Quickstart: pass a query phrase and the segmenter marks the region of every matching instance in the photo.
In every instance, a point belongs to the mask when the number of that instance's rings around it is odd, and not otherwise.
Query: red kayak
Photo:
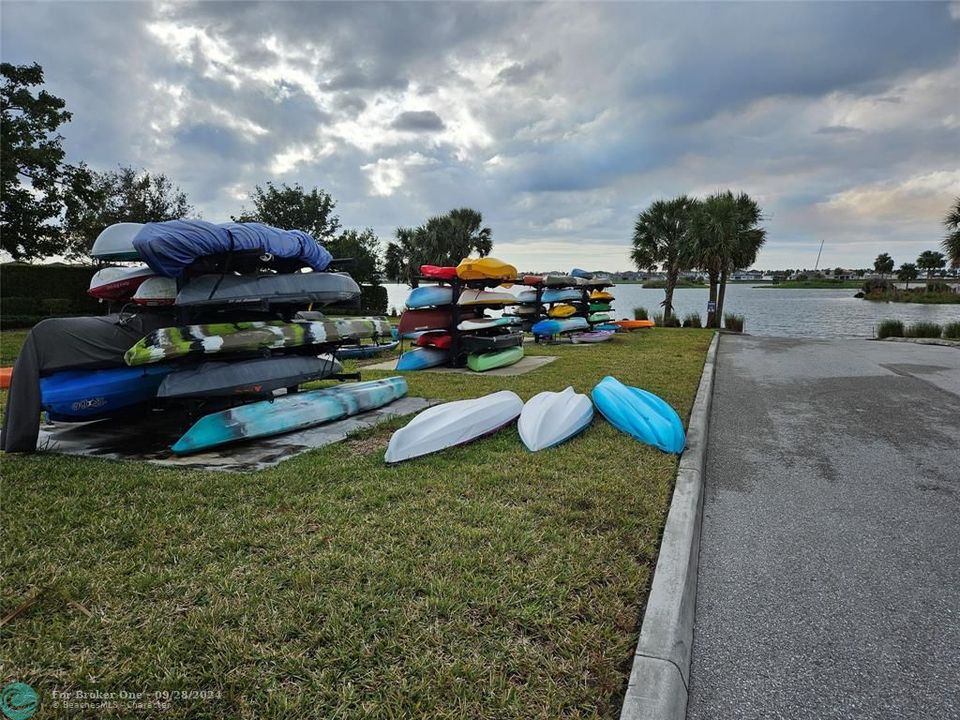
[[[536,285],[540,284],[544,280],[542,276],[531,275],[527,275],[523,277],[523,283],[526,285]]]
[[[452,340],[452,335],[444,331],[437,331],[435,332],[428,332],[420,336],[415,340],[415,344],[422,347],[427,346],[439,349],[447,349],[451,346]]]
[[[434,279],[451,280],[457,277],[457,267],[451,267],[428,265],[421,265],[420,270],[421,276]]]
[[[401,316],[398,328],[399,334],[404,335],[408,333],[429,330],[448,330],[452,323],[452,310],[448,307],[436,308],[405,310]]]

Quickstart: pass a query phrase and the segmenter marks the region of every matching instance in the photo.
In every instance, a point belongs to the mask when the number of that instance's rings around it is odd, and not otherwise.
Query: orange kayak
[[[0,389],[5,389],[9,388],[12,376],[13,368],[11,367],[2,367],[0,370]]]
[[[619,320],[614,323],[626,330],[629,330],[645,328],[651,328],[655,326],[654,321],[650,320]]]

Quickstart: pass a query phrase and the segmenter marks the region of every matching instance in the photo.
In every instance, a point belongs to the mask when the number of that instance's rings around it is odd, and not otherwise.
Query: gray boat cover
[[[156,397],[171,399],[218,397],[244,395],[266,395],[275,390],[325,378],[342,371],[342,363],[329,356],[283,356],[232,362],[207,362],[195,367],[171,373],[164,378]]]
[[[28,335],[15,363],[7,400],[4,424],[0,437],[0,446],[6,452],[32,452],[36,450],[41,409],[39,380],[40,376],[67,369],[99,369],[125,366],[123,354],[145,335],[159,328],[174,325],[172,315],[154,312],[139,314],[116,314],[98,317],[87,317],[47,319],[34,326]]]
[[[360,298],[360,288],[350,275],[343,273],[309,272],[296,273],[254,275],[212,274],[202,275],[190,281],[178,294],[175,304],[179,306],[242,304],[253,304],[266,305],[282,303],[299,304],[319,304],[346,303]]]

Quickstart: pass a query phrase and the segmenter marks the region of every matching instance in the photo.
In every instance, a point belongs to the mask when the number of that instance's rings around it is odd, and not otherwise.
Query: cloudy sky
[[[43,3],[2,3],[2,59],[14,63],[40,62],[50,91],[64,98],[75,119],[63,129],[70,158],[103,170],[123,164],[166,173],[185,190],[204,218],[220,222],[240,209],[253,185],[269,180],[323,187],[334,195],[345,226],[372,226],[385,241],[395,229],[462,205],[478,208],[494,232],[495,254],[524,267],[628,268],[627,250],[636,212],[655,198],[729,188],[757,196],[766,211],[769,238],[758,267],[813,266],[820,240],[826,239],[821,266],[867,266],[881,250],[904,262],[939,243],[946,206],[960,193],[960,3],[533,4],[407,3]]]

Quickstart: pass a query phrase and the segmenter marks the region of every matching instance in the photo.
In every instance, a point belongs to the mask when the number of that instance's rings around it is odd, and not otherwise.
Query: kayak
[[[547,336],[552,336],[557,334],[579,330],[587,330],[589,326],[587,320],[582,317],[574,317],[560,320],[553,319],[541,320],[532,326],[531,331],[534,335]]]
[[[612,319],[609,313],[603,312],[596,312],[598,313],[593,313],[588,316],[588,320],[591,324],[598,323],[605,323],[611,321]]]
[[[564,318],[569,317],[577,312],[577,310],[574,306],[566,304],[562,304],[551,307],[547,314],[550,318]]]
[[[584,286],[584,280],[570,275],[558,275],[554,274],[544,276],[543,283],[546,287],[554,288]]]
[[[412,290],[409,294],[405,303],[407,308],[422,308],[426,307],[448,305],[453,302],[453,289],[448,286],[423,286]]]
[[[407,380],[397,376],[381,380],[347,384],[325,389],[290,394],[240,406],[207,415],[199,419],[171,448],[175,454],[188,454],[229,443],[276,435],[308,428],[378,408],[405,396],[407,392]]]
[[[98,271],[92,276],[87,294],[95,298],[110,301],[126,301],[130,299],[142,283],[155,276],[153,270],[144,265],[136,267],[107,267]]]
[[[398,328],[398,332],[402,335],[409,333],[423,330],[448,329],[452,323],[452,311],[448,308],[433,308],[431,309],[423,309],[405,310],[401,316]]]
[[[521,305],[516,308],[515,313],[520,316],[527,315],[533,315],[539,312],[544,312],[544,308],[542,306],[538,308],[536,305]]]
[[[595,331],[593,332],[578,333],[571,335],[571,341],[575,344],[582,344],[603,342],[612,338],[614,334],[613,332],[605,331]]]
[[[9,388],[12,379],[13,371],[13,367],[4,367],[0,369],[0,389],[5,389]]]
[[[335,354],[338,358],[345,359],[363,359],[373,357],[380,354],[394,350],[398,347],[399,343],[396,339],[389,342],[374,344],[341,345],[336,349]]]
[[[65,370],[40,378],[41,407],[50,414],[51,419],[80,422],[107,417],[119,411],[153,400],[165,376],[177,369],[172,364],[163,364],[140,368],[125,367],[96,370]]]
[[[537,300],[537,290],[524,290],[517,294],[516,297],[517,301],[521,304],[536,304]]]
[[[655,322],[652,320],[621,320],[614,323],[621,328],[627,330],[655,327]]]
[[[150,333],[125,352],[124,359],[127,365],[136,366],[184,357],[214,354],[251,352],[263,350],[357,341],[369,337],[388,336],[391,327],[385,318],[356,318],[352,319],[331,319],[320,321],[268,321],[206,324],[161,328]]]
[[[504,316],[499,318],[482,318],[470,320],[465,320],[458,324],[457,329],[464,332],[483,330],[499,327],[514,325],[522,321],[519,317]]]
[[[611,307],[610,303],[606,302],[591,302],[589,305],[589,310],[592,312],[605,312],[610,311]]]
[[[322,272],[298,273],[247,275],[211,274],[198,276],[181,289],[176,298],[176,306],[201,306],[235,304],[269,305],[274,304],[328,304],[350,302],[360,297],[360,288],[350,275],[344,273]]]
[[[275,390],[297,386],[304,383],[325,378],[342,371],[341,363],[331,357],[291,356],[283,356],[231,362],[205,362],[198,366],[172,372],[164,377],[157,392],[157,398],[180,399],[258,395],[268,396]]]
[[[421,276],[433,279],[451,280],[457,277],[457,268],[452,266],[421,265],[420,270]]]
[[[403,352],[397,362],[395,369],[399,371],[415,371],[446,364],[449,359],[449,353],[445,350],[423,347]]]
[[[491,291],[467,289],[462,292],[457,302],[460,306],[480,305],[487,306],[495,306],[514,305],[519,303],[517,296],[508,292],[495,292]]]
[[[598,301],[609,302],[614,300],[614,296],[608,292],[602,291],[592,291],[589,296],[591,301]]]
[[[542,392],[532,397],[524,406],[518,422],[518,429],[520,437],[526,447],[533,452],[558,445],[584,431],[592,421],[594,413],[593,403],[586,395],[576,393],[571,386],[560,392]]]
[[[523,337],[522,333],[516,332],[509,332],[504,334],[490,335],[465,335],[460,338],[460,347],[467,352],[478,353],[483,353],[515,347],[523,345]]]
[[[635,387],[627,386],[608,375],[594,387],[591,394],[595,406],[613,426],[641,441],[668,453],[682,454],[685,443],[685,435],[682,422],[674,409],[657,395]]]
[[[140,256],[133,244],[133,239],[143,227],[143,223],[116,223],[105,228],[97,237],[91,249],[91,257],[100,260],[123,261],[140,260]]]
[[[470,369],[476,372],[482,372],[514,364],[524,357],[524,350],[521,342],[520,345],[497,351],[481,353],[472,353],[468,355],[467,364]]]
[[[496,258],[486,257],[482,258],[466,258],[461,261],[456,270],[458,277],[463,280],[499,280],[512,281],[517,279],[517,271],[515,267]]]
[[[156,276],[147,279],[139,286],[131,298],[134,303],[146,306],[161,306],[174,304],[177,296],[176,281],[172,278]]]
[[[479,398],[451,402],[428,408],[417,415],[406,426],[393,433],[384,457],[387,463],[395,463],[465,444],[492,433],[514,421],[522,412],[523,402],[513,391],[503,390]]]
[[[449,332],[443,331],[432,331],[424,334],[416,338],[415,345],[422,347],[433,347],[439,349],[448,349],[452,343],[452,336]]]
[[[542,283],[543,277],[538,275],[525,275],[523,278],[523,284],[530,286],[534,285],[538,285]]]
[[[577,278],[587,280],[593,279],[593,274],[587,271],[577,268],[573,268],[570,273],[571,276]]]
[[[550,303],[560,302],[579,301],[583,299],[583,295],[581,291],[574,289],[547,289],[542,294],[541,302]]]
[[[614,323],[605,323],[593,326],[592,330],[595,331],[616,333],[617,332],[622,331],[622,328],[618,325]]]

